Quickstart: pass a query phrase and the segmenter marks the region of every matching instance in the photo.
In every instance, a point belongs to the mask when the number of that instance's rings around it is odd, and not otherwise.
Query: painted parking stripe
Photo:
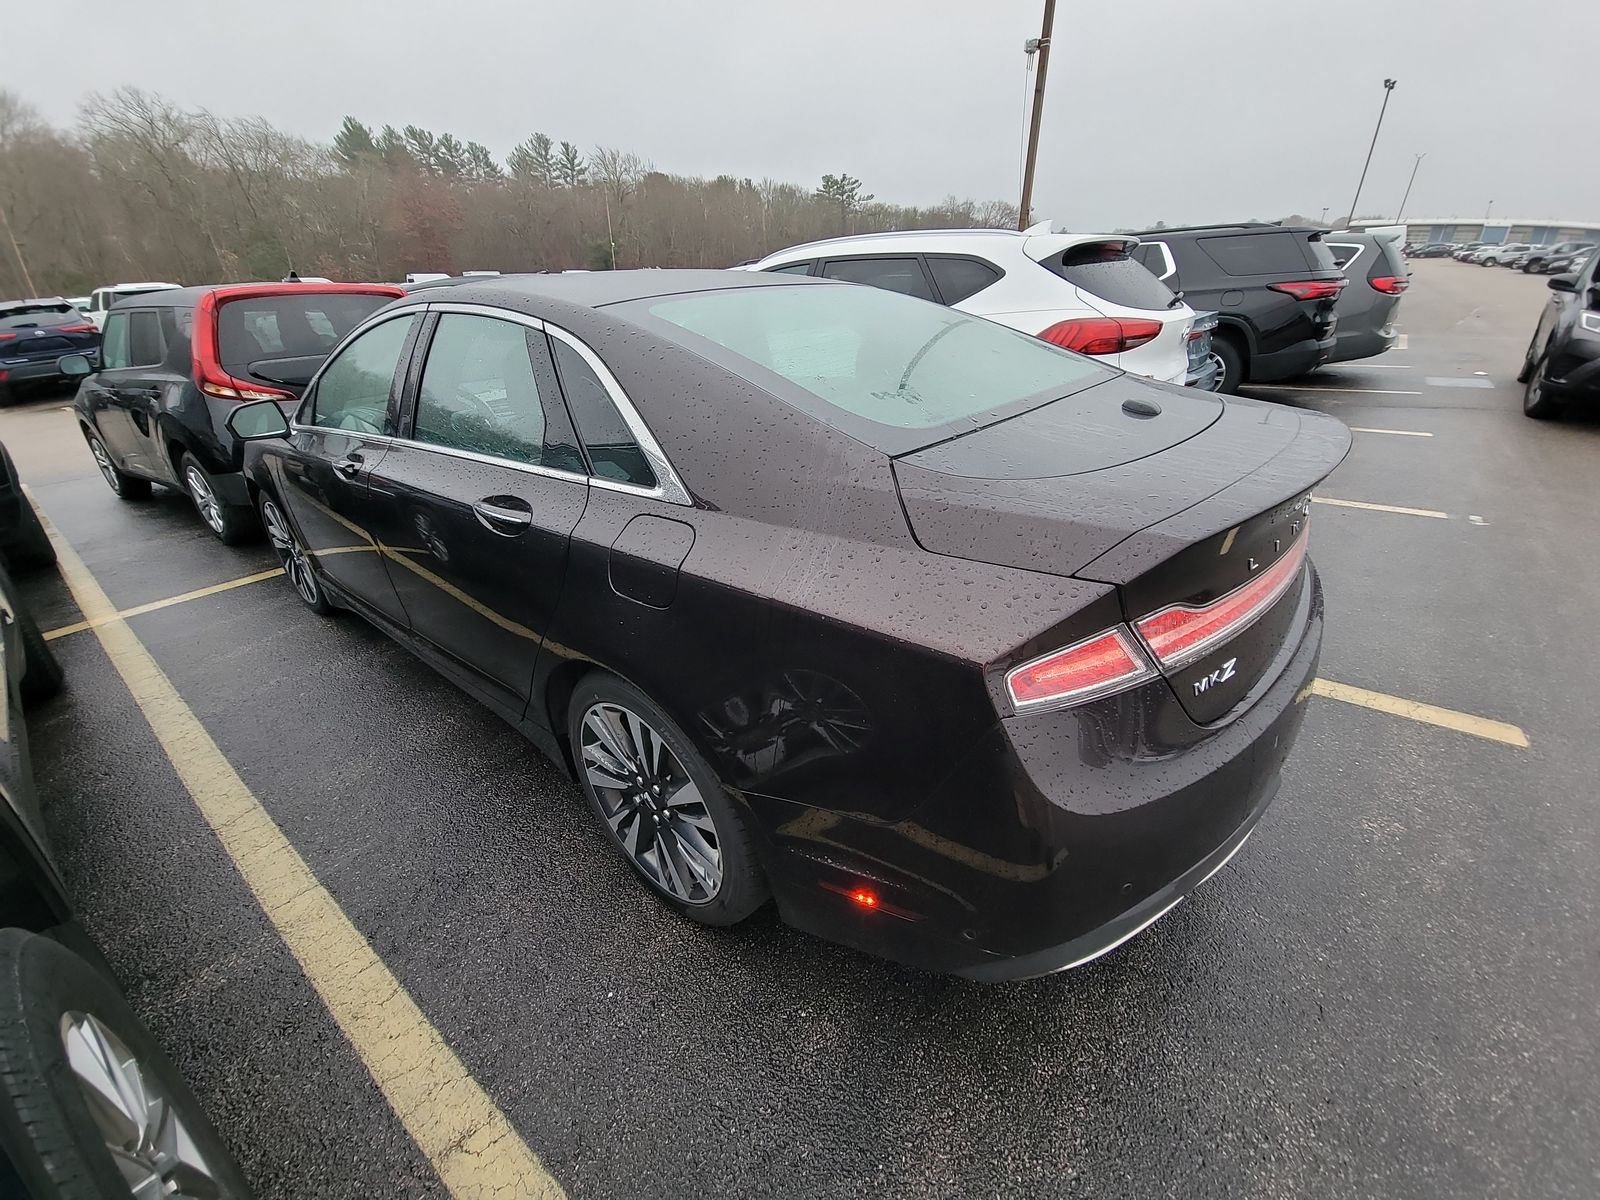
[[[1412,390],[1379,389],[1346,387],[1312,386],[1296,386],[1273,384],[1246,385],[1257,390],[1361,394],[1421,396],[1422,391]]]
[[[1438,519],[1449,519],[1449,514],[1441,511],[1333,498],[1318,495],[1312,497],[1312,503],[1363,510]]]
[[[1425,377],[1424,381],[1429,387],[1458,388],[1491,389],[1496,386],[1491,379],[1475,377]]]
[[[1400,333],[1397,338],[1394,349],[1403,351],[1409,349],[1409,335],[1405,333]]]
[[[1317,677],[1311,684],[1312,694],[1415,721],[1449,729],[1476,737],[1520,748],[1529,748],[1530,742],[1526,734],[1519,726]]]
[[[1352,432],[1430,438],[1435,435],[1431,432],[1368,427],[1353,427],[1349,427]]]
[[[46,640],[54,640],[72,634],[95,628],[114,620],[122,620],[231,590],[283,575],[282,567],[268,570],[127,609],[114,611],[92,620],[88,619],[46,631],[42,634]]]
[[[110,660],[134,698],[180,779],[267,916],[393,1109],[455,1200],[490,1200],[511,1197],[562,1200],[564,1192],[334,900],[254,796],[72,548],[41,512],[40,517],[57,551],[62,576]]]

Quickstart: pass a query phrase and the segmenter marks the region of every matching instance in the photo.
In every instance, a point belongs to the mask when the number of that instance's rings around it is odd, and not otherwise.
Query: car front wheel
[[[26,1195],[95,1200],[126,1200],[130,1197],[189,1197],[195,1200],[247,1200],[248,1191],[239,1173],[187,1086],[112,984],[86,962],[54,941],[17,929],[0,930],[0,1125],[11,1167],[21,1177]]]
[[[126,502],[147,499],[151,493],[151,484],[148,480],[129,475],[117,468],[109,452],[97,434],[86,432],[87,443],[97,467],[114,494]]]
[[[1525,415],[1531,418],[1543,420],[1558,417],[1563,407],[1561,401],[1550,389],[1544,379],[1545,358],[1541,357],[1528,371],[1525,386],[1523,405]]]
[[[648,887],[679,912],[705,925],[730,925],[746,918],[767,899],[768,891],[756,857],[746,819],[710,767],[671,718],[639,690],[610,675],[595,671],[579,683],[568,708],[568,728],[572,757],[582,790],[613,844]]]

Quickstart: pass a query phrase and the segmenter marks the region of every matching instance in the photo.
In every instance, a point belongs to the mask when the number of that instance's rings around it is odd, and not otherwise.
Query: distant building
[[[1489,221],[1453,218],[1414,218],[1405,221],[1407,241],[1413,244],[1436,242],[1474,242],[1501,243],[1510,242],[1546,245],[1573,240],[1600,242],[1600,222],[1560,221],[1545,219],[1496,219]],[[1373,219],[1354,222],[1357,228],[1393,225],[1391,220]]]

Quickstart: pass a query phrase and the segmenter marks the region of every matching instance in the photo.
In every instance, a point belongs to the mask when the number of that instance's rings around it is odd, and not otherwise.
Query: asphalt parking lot
[[[58,395],[0,414],[0,431],[37,503],[121,617],[86,611],[59,577],[28,577],[24,591],[68,672],[68,691],[29,717],[36,774],[69,887],[139,1012],[184,1071],[262,1198],[481,1195],[564,1191],[568,1196],[1594,1196],[1600,1186],[1600,836],[1593,606],[1600,593],[1600,537],[1592,521],[1600,420],[1528,421],[1514,377],[1546,291],[1542,278],[1422,260],[1401,309],[1404,349],[1252,394],[1334,413],[1357,430],[1353,453],[1318,493],[1311,546],[1328,595],[1322,685],[1274,806],[1236,861],[1166,919],[1105,959],[1066,975],[999,987],[926,976],[811,940],[763,913],[732,931],[694,927],[650,899],[607,848],[576,790],[510,729],[358,619],[319,620],[271,576],[268,547],[221,548],[177,495],[123,505],[104,486]],[[250,865],[212,826],[233,772],[310,871],[287,884]],[[171,685],[138,699],[89,619],[133,634]],[[351,930],[297,941],[287,910],[310,889],[324,889]],[[389,1024],[363,1026],[347,975],[379,980]],[[453,1136],[441,1114],[471,1109],[496,1133]],[[438,1079],[451,1085],[395,1108],[407,1078]],[[526,1174],[507,1185],[505,1148],[517,1146]]]

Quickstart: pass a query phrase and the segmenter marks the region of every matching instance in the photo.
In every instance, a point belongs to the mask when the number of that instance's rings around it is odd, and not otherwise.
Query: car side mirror
[[[227,429],[242,441],[266,440],[287,437],[289,433],[289,423],[282,410],[275,401],[265,400],[243,404],[231,412],[225,422]]]
[[[72,353],[60,357],[57,361],[57,369],[61,375],[69,377],[84,377],[94,372],[94,365],[87,354],[80,353]]]
[[[1551,291],[1572,293],[1576,291],[1577,276],[1573,274],[1564,274],[1551,277],[1547,285]]]

